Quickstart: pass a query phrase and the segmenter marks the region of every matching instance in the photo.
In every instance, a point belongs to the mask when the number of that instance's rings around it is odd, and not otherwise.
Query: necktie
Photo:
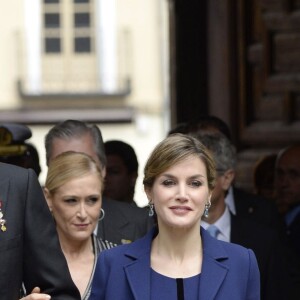
[[[220,232],[220,231],[217,226],[213,225],[210,225],[207,229],[208,233],[209,232],[212,237],[217,238],[217,236]]]

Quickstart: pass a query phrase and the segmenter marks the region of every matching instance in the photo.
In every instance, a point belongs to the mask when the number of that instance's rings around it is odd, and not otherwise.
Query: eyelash
[[[175,182],[172,180],[169,179],[164,181],[161,183],[165,186],[168,186],[175,185]]]
[[[202,182],[200,181],[192,181],[191,185],[197,187],[198,187],[202,186]]]
[[[77,202],[76,199],[72,198],[64,200],[65,203],[71,204]]]
[[[92,197],[88,199],[88,202],[92,202],[93,204],[97,202],[97,201],[100,199],[96,197]]]
[[[175,185],[177,183],[174,181],[169,179],[162,182],[163,185],[168,187],[171,186]],[[193,187],[198,187],[202,186],[202,182],[197,180],[194,180],[188,184],[191,185]]]
[[[89,198],[85,201],[88,203],[96,204],[94,203],[98,202],[99,198],[95,197],[90,197],[92,198]],[[71,198],[69,199],[65,199],[64,202],[71,205],[77,203],[77,200],[75,198]]]

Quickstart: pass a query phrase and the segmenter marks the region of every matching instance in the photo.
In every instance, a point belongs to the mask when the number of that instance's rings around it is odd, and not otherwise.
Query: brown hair
[[[145,188],[151,188],[156,178],[162,173],[169,168],[175,164],[180,162],[189,157],[193,156],[198,157],[205,165],[207,174],[208,188],[212,191],[215,185],[215,180],[216,176],[215,165],[212,157],[206,147],[199,141],[195,138],[187,135],[181,134],[172,134],[166,138],[158,144],[150,155],[144,169],[144,178],[143,183]]]

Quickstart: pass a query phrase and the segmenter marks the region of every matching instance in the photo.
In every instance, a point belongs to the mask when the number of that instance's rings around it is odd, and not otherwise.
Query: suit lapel
[[[151,282],[150,281],[150,253],[146,253],[148,254],[140,258],[132,264],[128,265],[124,268],[131,290],[135,300],[149,300],[151,295],[150,286]]]
[[[147,235],[139,240],[132,244],[130,250],[125,255],[131,258],[132,260],[130,263],[124,266],[125,273],[127,277],[128,282],[135,300],[149,300],[151,295],[150,286],[151,282],[150,281],[151,270],[150,261],[150,257],[151,245],[153,237],[157,234],[157,229],[153,228]]]
[[[2,203],[2,207],[1,207],[3,214],[5,214],[6,206],[7,205],[8,193],[9,186],[8,182],[9,180],[7,179],[5,179],[0,181],[0,200]]]
[[[98,228],[97,235],[104,239],[104,240],[109,239],[109,241],[115,243],[120,244],[122,239],[127,237],[124,231],[129,222],[128,220],[118,205],[114,200],[103,199],[102,206],[105,212],[105,218],[98,223]]]
[[[211,238],[207,232],[201,228],[201,233],[203,244],[203,261],[202,266],[200,286],[199,293],[199,299],[211,300],[214,299],[220,288],[226,276],[228,271],[228,267],[221,262],[227,260],[228,256],[223,247],[215,239]]]
[[[0,221],[0,236],[1,234],[1,233],[6,231],[6,227],[7,225],[5,219],[6,221],[7,214],[8,192],[9,186],[8,179],[5,179],[0,181],[0,204],[1,208]]]
[[[230,242],[231,242],[239,244],[241,243],[241,240],[243,240],[243,230],[241,230],[241,228],[242,224],[239,224],[239,219],[235,216],[231,214],[231,225]]]

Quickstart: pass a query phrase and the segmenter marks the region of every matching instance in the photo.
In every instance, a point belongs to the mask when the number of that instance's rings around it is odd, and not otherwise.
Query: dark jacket
[[[230,241],[244,247],[252,249],[257,259],[261,277],[261,300],[285,300],[290,299],[288,295],[289,278],[284,249],[281,240],[280,240],[276,231],[262,224],[249,219],[231,215],[231,234]]]
[[[11,165],[0,163],[0,198],[3,217],[6,221],[6,231],[0,231],[0,299],[7,300],[14,300],[19,299],[19,292],[23,281],[28,293],[36,286],[40,287],[43,293],[50,294],[53,300],[67,300],[80,299],[80,295],[71,278],[65,258],[60,247],[53,219],[50,213],[42,191],[34,171],[25,169]]]
[[[97,236],[103,240],[107,240],[118,245],[128,243],[134,241],[139,238],[145,235],[148,231],[153,225],[153,220],[149,217],[146,209],[131,205],[130,204],[105,198],[103,198],[102,207],[104,209],[105,213],[103,220],[99,221],[98,226]]]

